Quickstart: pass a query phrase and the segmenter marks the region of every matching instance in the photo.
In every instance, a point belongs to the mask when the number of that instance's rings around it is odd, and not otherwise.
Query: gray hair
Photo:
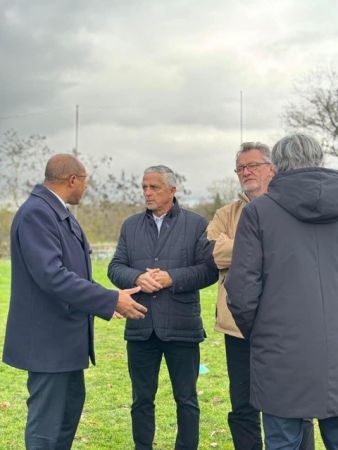
[[[261,154],[263,159],[267,162],[271,163],[271,155],[270,148],[265,144],[258,142],[245,142],[241,144],[240,149],[237,153],[236,156],[236,161],[237,163],[238,159],[242,154],[247,152],[251,150],[258,150]]]
[[[272,161],[278,171],[283,172],[290,170],[311,167],[317,167],[322,165],[324,155],[320,144],[312,137],[299,133],[285,136],[275,144],[272,150]]]
[[[157,173],[161,174],[166,184],[171,187],[176,187],[177,183],[176,177],[174,172],[168,167],[163,165],[158,165],[154,166],[150,166],[144,170],[144,174],[149,173]]]

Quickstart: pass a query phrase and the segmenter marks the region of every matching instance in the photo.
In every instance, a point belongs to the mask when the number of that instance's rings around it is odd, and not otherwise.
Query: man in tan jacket
[[[228,270],[231,264],[233,243],[239,219],[242,211],[246,204],[250,201],[266,192],[270,181],[275,174],[274,168],[271,162],[269,146],[258,142],[247,142],[242,144],[240,149],[236,156],[236,172],[243,192],[239,195],[239,199],[217,210],[214,217],[208,227],[208,238],[216,241],[213,254],[215,262],[219,270],[219,277],[216,322],[215,329],[225,335],[225,343],[232,409],[228,416],[228,421],[234,444],[235,450],[262,450],[262,444],[260,418],[260,413],[250,405],[250,342],[244,339],[233,318],[227,306],[224,282]],[[314,449],[312,423],[308,420],[304,429],[304,437],[300,449],[307,450]]]

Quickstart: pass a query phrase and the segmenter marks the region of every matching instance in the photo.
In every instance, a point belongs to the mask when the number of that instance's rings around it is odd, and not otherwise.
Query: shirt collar
[[[169,212],[165,212],[164,214],[160,216],[156,216],[155,214],[152,214],[155,221],[163,221],[164,218],[168,213]]]
[[[67,206],[63,199],[55,192],[47,187],[48,190],[60,201],[63,206],[67,209]]]

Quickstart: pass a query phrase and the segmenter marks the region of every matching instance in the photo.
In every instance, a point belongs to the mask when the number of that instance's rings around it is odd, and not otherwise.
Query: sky
[[[0,0],[0,137],[7,129],[14,129],[23,137],[36,133],[46,136],[48,146],[55,152],[70,152],[76,145],[76,105],[78,105],[78,150],[85,155],[99,156],[107,153],[113,157],[115,176],[123,170],[129,174],[142,175],[144,167],[157,164],[165,164],[186,177],[192,200],[208,198],[208,188],[213,181],[234,175],[234,158],[241,141],[259,141],[272,145],[285,134],[281,115],[287,102],[295,99],[294,84],[315,68],[330,66],[338,57],[338,8],[334,0],[121,0],[20,0]]]

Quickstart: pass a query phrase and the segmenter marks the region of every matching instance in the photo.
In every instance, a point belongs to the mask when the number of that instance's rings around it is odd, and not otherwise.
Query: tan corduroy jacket
[[[246,195],[242,193],[239,196],[239,200],[232,202],[217,210],[212,220],[207,227],[208,239],[212,240],[216,240],[213,254],[215,262],[219,270],[218,293],[216,312],[216,317],[215,330],[227,334],[237,337],[243,338],[227,306],[226,297],[226,292],[224,287],[224,283],[227,272],[231,264],[233,244],[237,227],[242,210],[249,201]],[[220,233],[226,234],[230,239],[217,241]]]

